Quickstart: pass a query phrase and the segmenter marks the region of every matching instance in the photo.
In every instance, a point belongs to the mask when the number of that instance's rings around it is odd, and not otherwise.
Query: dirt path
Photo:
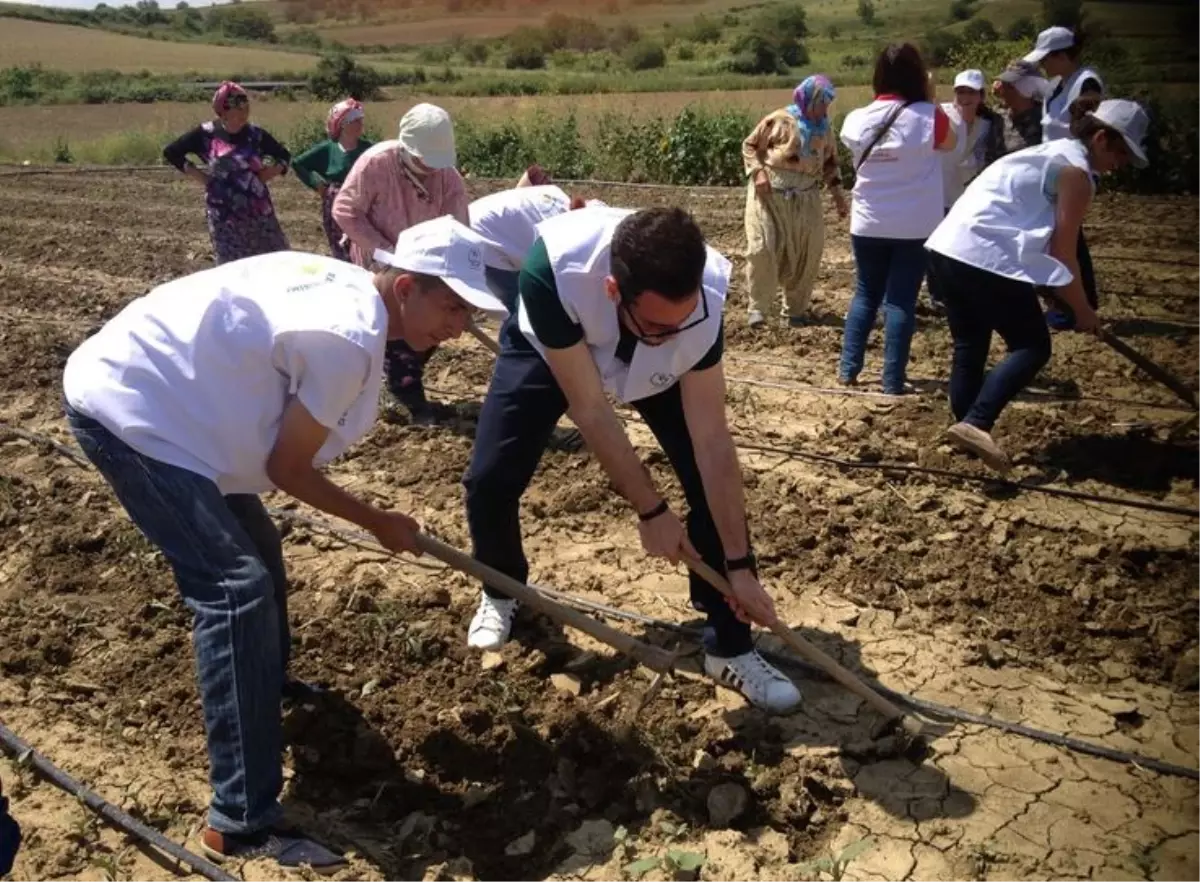
[[[288,809],[355,855],[346,878],[598,878],[667,876],[666,855],[703,855],[702,878],[815,878],[814,860],[869,837],[845,878],[1194,878],[1197,874],[1197,784],[971,725],[948,728],[919,759],[869,739],[877,718],[841,689],[804,678],[805,708],[789,718],[768,719],[696,675],[695,659],[628,725],[646,678],[598,646],[528,615],[492,672],[464,647],[476,588],[464,577],[354,548],[303,527],[286,536],[296,671],[333,689],[322,701],[287,711]],[[1195,518],[882,471],[840,469],[777,454],[745,451],[746,492],[763,573],[787,620],[845,664],[917,696],[1197,768],[1197,534]],[[69,771],[182,843],[202,822],[208,787],[187,620],[161,557],[148,549],[95,475],[20,438],[0,440],[0,718]],[[207,265],[208,244],[195,188],[160,175],[10,179],[0,193],[0,420],[70,442],[57,410],[62,361],[86,333],[156,281]],[[950,337],[935,317],[923,317],[913,349],[912,375],[930,382],[905,402],[807,389],[830,387],[853,273],[844,226],[833,225],[817,296],[820,325],[753,335],[744,328],[739,195],[707,191],[607,190],[612,204],[674,199],[697,211],[710,238],[739,264],[727,335],[730,388],[731,421],[740,440],[854,460],[902,462],[983,473],[940,443]],[[1022,478],[1097,494],[1196,507],[1196,433],[1170,397],[1092,341],[1061,334],[1039,392],[1014,406],[999,426]],[[692,621],[683,573],[641,555],[632,523],[587,454],[548,453],[522,510],[533,582],[671,621]],[[1196,383],[1195,201],[1105,200],[1089,230],[1109,314],[1134,345]],[[433,358],[427,381],[461,413],[457,432],[383,423],[331,471],[339,482],[410,510],[448,542],[468,547],[459,484],[489,363],[477,343],[463,340]],[[0,760],[0,777],[31,837],[13,878],[144,878],[172,874],[115,833],[87,822],[77,803]],[[284,225],[300,248],[322,245],[314,200],[290,183],[277,190]],[[660,484],[677,491],[643,426],[629,429]],[[710,800],[745,804],[732,821],[710,812]],[[866,374],[878,370],[879,340],[873,340]],[[242,868],[247,876],[272,877],[267,866]]]

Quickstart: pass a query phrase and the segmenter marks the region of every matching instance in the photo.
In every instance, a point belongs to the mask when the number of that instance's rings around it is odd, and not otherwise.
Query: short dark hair
[[[911,103],[927,101],[928,78],[927,67],[918,49],[911,43],[891,43],[881,51],[876,62],[873,79],[873,87],[876,95],[889,94],[899,95],[904,101]]]
[[[614,232],[611,244],[610,271],[624,300],[632,300],[650,289],[670,300],[683,302],[700,288],[707,257],[706,244],[701,230],[690,214],[682,208],[657,207],[639,211],[622,220]]]
[[[1121,134],[1091,114],[1099,107],[1101,100],[1098,96],[1089,93],[1079,97],[1069,106],[1070,124],[1070,132],[1073,137],[1086,143],[1090,143],[1097,133],[1104,132],[1106,144],[1110,146],[1119,143],[1124,144],[1124,139]]]

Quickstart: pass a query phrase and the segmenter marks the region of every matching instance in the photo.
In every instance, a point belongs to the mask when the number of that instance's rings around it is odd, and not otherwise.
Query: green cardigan
[[[293,159],[292,169],[298,178],[307,186],[315,190],[322,184],[342,184],[356,161],[373,143],[367,139],[361,137],[354,150],[347,152],[336,141],[328,139],[318,143]]]

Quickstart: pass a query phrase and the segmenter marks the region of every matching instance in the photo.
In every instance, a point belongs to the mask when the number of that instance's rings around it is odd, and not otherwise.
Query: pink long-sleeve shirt
[[[452,168],[431,171],[424,181],[430,199],[423,200],[401,169],[399,141],[390,140],[375,144],[365,152],[353,166],[332,205],[333,220],[349,236],[351,261],[360,266],[370,267],[376,249],[393,251],[398,235],[404,230],[421,222],[449,214],[469,226],[468,201],[464,182],[458,171]]]

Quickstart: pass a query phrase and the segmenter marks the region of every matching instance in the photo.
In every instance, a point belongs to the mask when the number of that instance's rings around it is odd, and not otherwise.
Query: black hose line
[[[80,800],[90,809],[121,830],[179,861],[193,871],[215,882],[235,882],[236,877],[230,875],[218,866],[183,848],[107,801],[57,767],[0,722],[0,742],[19,763],[29,765],[53,784]]]

